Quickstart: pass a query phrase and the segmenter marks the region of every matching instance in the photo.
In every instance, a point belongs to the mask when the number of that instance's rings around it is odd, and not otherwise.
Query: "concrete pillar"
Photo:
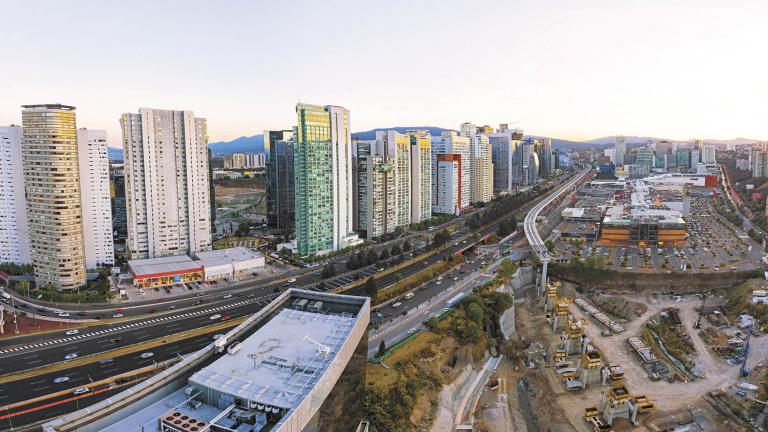
[[[547,272],[548,259],[544,259],[542,263],[541,281],[539,294],[543,293],[546,294],[546,290]]]

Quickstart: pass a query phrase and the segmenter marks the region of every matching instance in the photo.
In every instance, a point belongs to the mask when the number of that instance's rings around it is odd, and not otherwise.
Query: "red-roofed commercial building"
[[[140,288],[148,288],[168,286],[176,284],[180,284],[189,282],[202,281],[203,277],[203,267],[201,263],[194,261],[187,256],[173,256],[138,260],[128,260],[128,266],[134,280],[134,285]]]

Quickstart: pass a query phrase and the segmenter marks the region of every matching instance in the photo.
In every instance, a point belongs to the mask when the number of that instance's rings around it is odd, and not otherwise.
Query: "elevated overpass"
[[[542,271],[541,282],[538,292],[544,292],[546,283],[548,262],[550,261],[551,256],[536,226],[537,220],[540,214],[550,209],[552,205],[557,205],[562,198],[573,191],[585,180],[592,174],[592,167],[583,170],[577,174],[570,180],[558,188],[547,197],[534,206],[527,214],[524,221],[524,231],[532,252],[542,262]]]

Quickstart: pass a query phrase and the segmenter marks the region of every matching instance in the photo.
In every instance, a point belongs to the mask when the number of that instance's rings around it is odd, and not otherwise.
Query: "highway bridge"
[[[539,293],[544,292],[547,278],[547,268],[551,255],[539,233],[537,227],[537,220],[540,214],[548,209],[553,205],[557,205],[563,197],[572,192],[584,181],[592,174],[592,168],[587,168],[582,171],[557,189],[544,199],[537,203],[527,214],[524,221],[524,231],[527,239],[532,251],[542,264],[541,283],[539,289]]]

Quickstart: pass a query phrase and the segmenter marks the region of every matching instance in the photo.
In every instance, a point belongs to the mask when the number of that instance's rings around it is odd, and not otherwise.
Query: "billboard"
[[[751,194],[752,200],[757,200],[761,199],[762,195],[762,194],[758,192],[754,192]]]
[[[754,189],[754,185],[752,184],[746,184],[746,190],[750,190]]]

